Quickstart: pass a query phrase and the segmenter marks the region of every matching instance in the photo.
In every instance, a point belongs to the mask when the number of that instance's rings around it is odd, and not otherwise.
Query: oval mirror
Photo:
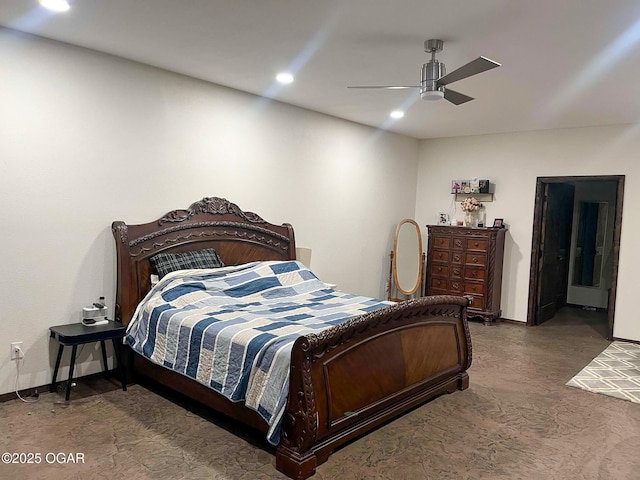
[[[398,291],[406,295],[411,295],[415,293],[421,285],[422,269],[422,241],[420,229],[418,225],[414,220],[408,219],[404,219],[398,225],[395,233],[393,263],[393,272],[395,284]]]

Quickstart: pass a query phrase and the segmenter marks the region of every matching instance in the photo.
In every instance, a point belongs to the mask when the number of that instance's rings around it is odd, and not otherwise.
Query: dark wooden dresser
[[[427,272],[426,270],[427,295],[460,295],[471,296],[473,300],[468,309],[468,317],[482,317],[486,324],[494,321],[501,316],[501,290],[505,229],[491,228],[472,228],[428,225]]]

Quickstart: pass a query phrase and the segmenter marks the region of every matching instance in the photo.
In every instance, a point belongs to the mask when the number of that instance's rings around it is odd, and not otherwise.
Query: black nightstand
[[[124,325],[118,322],[108,321],[107,324],[95,326],[85,326],[81,323],[77,323],[50,327],[50,336],[60,342],[52,382],[50,388],[51,393],[56,391],[56,381],[64,346],[72,346],[72,351],[68,381],[66,390],[65,401],[69,400],[76,358],[77,346],[80,345],[99,341],[101,345],[104,369],[107,373],[107,361],[104,340],[112,340],[113,344],[122,385],[123,391],[126,391],[126,381],[123,367],[120,356],[120,346],[117,341],[124,337],[126,329]]]

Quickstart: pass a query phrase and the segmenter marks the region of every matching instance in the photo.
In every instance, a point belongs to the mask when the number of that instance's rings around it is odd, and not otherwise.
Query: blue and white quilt
[[[244,401],[248,407],[258,412],[269,425],[267,440],[274,445],[279,441],[281,419],[287,403],[291,347],[298,337],[310,333],[315,333],[359,315],[385,307],[391,303],[341,292],[329,288],[298,261],[268,261],[214,269],[182,270],[168,274],[152,289],[138,307],[128,327],[126,341],[136,351],[152,361],[200,382],[235,402]]]

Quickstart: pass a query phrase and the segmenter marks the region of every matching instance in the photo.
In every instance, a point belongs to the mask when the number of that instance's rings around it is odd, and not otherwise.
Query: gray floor
[[[469,389],[436,399],[335,452],[317,471],[316,479],[640,479],[640,405],[566,386],[566,382],[609,344],[603,337],[606,328],[599,313],[568,309],[542,326],[529,328],[504,322],[493,327],[471,322],[474,356]],[[233,423],[203,418],[203,410],[190,411],[136,384],[125,393],[116,385],[100,381],[92,385],[80,385],[73,393],[71,406],[64,407],[58,394],[44,394],[38,404],[26,405],[16,400],[0,404],[0,452],[40,453],[43,461],[38,465],[0,465],[0,478],[48,478],[253,479],[286,478],[275,470],[273,456],[250,440]],[[84,453],[84,463],[46,464],[46,452]]]

